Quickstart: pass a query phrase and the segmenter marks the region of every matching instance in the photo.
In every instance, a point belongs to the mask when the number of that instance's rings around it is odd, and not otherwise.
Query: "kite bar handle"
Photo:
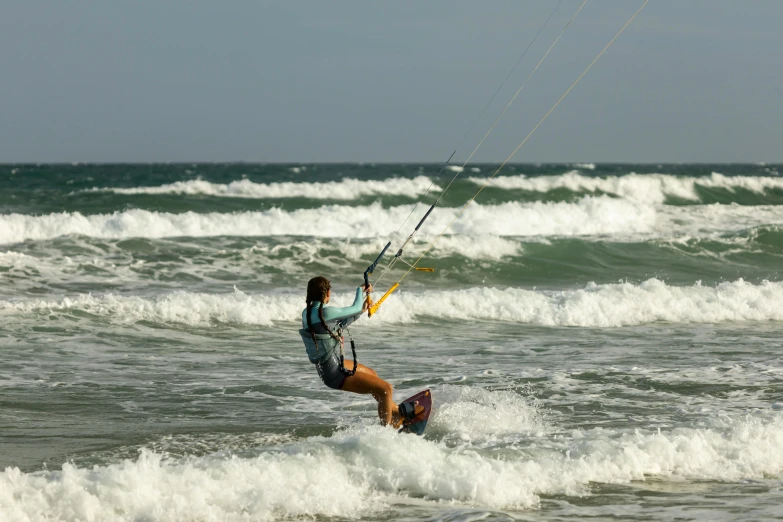
[[[399,286],[399,284],[395,283],[375,304],[371,305],[368,311],[368,316],[371,317],[390,294],[394,292]]]
[[[364,277],[365,287],[369,286],[369,275],[373,273],[374,269],[375,269],[387,250],[391,246],[391,241],[389,241],[380,253],[372,264],[366,269],[364,273]]]
[[[387,250],[391,246],[391,241],[389,241],[380,253],[372,264],[366,269],[364,273],[364,277],[365,291],[369,286],[369,275],[373,273],[374,269],[375,269]],[[371,317],[372,313],[369,311],[373,305],[373,301],[371,297],[369,292],[366,292],[365,305],[368,310],[368,317]]]

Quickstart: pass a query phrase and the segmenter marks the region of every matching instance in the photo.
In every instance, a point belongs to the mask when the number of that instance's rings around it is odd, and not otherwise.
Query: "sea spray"
[[[765,419],[737,418],[723,422],[723,426],[652,431],[580,430],[565,438],[540,438],[528,448],[518,448],[499,459],[490,448],[482,450],[465,446],[452,447],[442,442],[394,432],[378,426],[349,428],[327,437],[316,437],[259,451],[255,458],[224,455],[171,459],[144,449],[137,459],[85,469],[66,463],[61,470],[23,473],[13,466],[0,473],[0,511],[18,522],[42,520],[41,513],[58,513],[65,519],[135,520],[141,518],[156,520],[181,520],[204,519],[236,520],[310,516],[366,517],[407,496],[495,509],[523,509],[539,506],[541,495],[589,495],[592,483],[626,484],[661,477],[718,481],[783,477],[783,416]]]
[[[623,283],[599,285],[592,283],[579,290],[541,291],[516,288],[477,288],[437,291],[398,291],[384,303],[382,311],[366,326],[415,323],[424,318],[493,321],[552,326],[597,327],[614,327],[662,322],[677,323],[709,323],[759,321],[783,321],[783,282],[766,282],[756,285],[740,280],[709,286],[670,286],[657,279],[650,279],[640,284]],[[294,322],[299,320],[303,306],[301,295],[291,293],[252,295],[235,288],[233,292],[224,294],[209,294],[178,291],[153,298],[110,294],[100,295],[81,295],[59,299],[0,299],[0,309],[8,313],[67,313],[77,310],[105,317],[118,322],[149,321],[159,323],[178,323],[196,326],[223,324],[271,325],[276,322]],[[338,294],[333,297],[333,303],[349,305],[353,294]]]

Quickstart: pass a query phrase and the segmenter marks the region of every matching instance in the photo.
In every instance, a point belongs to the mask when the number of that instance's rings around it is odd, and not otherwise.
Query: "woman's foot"
[[[418,401],[414,401],[411,408],[410,403],[403,403],[398,406],[397,411],[392,414],[392,426],[396,429],[400,428],[406,419],[407,420],[412,419],[424,411],[424,406],[419,405]]]

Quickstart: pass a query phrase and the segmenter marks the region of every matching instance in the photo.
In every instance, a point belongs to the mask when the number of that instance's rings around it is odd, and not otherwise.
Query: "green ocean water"
[[[783,402],[780,327],[783,316],[783,181],[780,165],[681,165],[565,164],[449,167],[427,164],[192,164],[98,165],[0,165],[0,519],[4,520],[523,520],[776,519],[783,515]],[[331,278],[337,305],[347,305],[363,271],[391,238],[393,253],[452,179],[456,178],[402,257],[436,271],[410,274],[377,315],[353,326],[359,360],[393,383],[397,400],[430,386],[438,408],[423,439],[377,427],[373,399],[324,388],[307,359],[297,332],[307,279],[319,274]],[[404,274],[399,264],[384,274],[388,258],[373,276],[381,293]],[[478,199],[447,229],[465,202],[486,183]]]

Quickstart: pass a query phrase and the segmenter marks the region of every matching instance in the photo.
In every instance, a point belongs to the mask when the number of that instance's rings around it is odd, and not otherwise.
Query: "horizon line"
[[[38,161],[0,162],[0,167],[17,166],[38,166],[49,165],[53,166],[106,165],[211,165],[338,165],[428,165],[458,167],[464,167],[459,163],[446,163],[433,161],[287,161],[228,160],[224,161],[203,160],[143,161],[119,161]],[[775,165],[783,165],[783,160],[777,161],[548,161],[506,162],[506,166],[519,165],[571,165],[575,166],[586,165],[754,165],[758,166]],[[465,167],[472,165],[502,165],[503,161],[481,161],[464,163]]]

